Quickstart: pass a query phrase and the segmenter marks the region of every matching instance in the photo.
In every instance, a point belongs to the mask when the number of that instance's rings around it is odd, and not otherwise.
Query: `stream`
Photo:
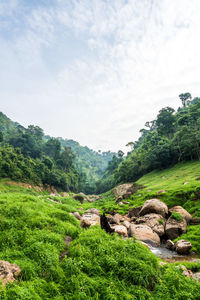
[[[149,244],[148,244],[152,253],[153,253],[158,257],[170,263],[186,261],[191,262],[199,262],[200,260],[200,255],[193,253],[186,255],[182,255],[176,253],[178,252],[169,250],[166,247],[165,249],[165,244],[160,244],[162,245],[158,247],[154,247]]]

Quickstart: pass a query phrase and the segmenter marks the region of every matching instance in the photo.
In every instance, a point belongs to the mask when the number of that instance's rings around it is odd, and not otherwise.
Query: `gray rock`
[[[180,214],[182,217],[183,218],[185,219],[188,224],[192,218],[191,214],[188,213],[183,207],[179,206],[175,206],[173,207],[169,210],[172,214],[172,212],[176,212]]]
[[[136,224],[131,224],[128,230],[128,235],[131,236],[135,236],[135,238],[139,240],[150,244],[153,246],[159,246],[160,244],[160,239],[157,233],[154,232],[150,227],[146,225]]]
[[[142,216],[146,214],[154,213],[159,214],[164,217],[168,214],[168,208],[166,204],[158,199],[150,199],[145,202],[142,208],[139,213],[140,216]]]
[[[81,227],[88,227],[96,225],[100,225],[100,216],[96,215],[98,214],[88,213],[84,213],[82,216]]]
[[[112,227],[114,230],[114,232],[118,233],[118,234],[123,236],[126,237],[127,237],[128,233],[127,235],[127,228],[125,226],[121,225],[116,225]]]
[[[165,220],[161,215],[153,213],[149,214],[147,214],[143,216],[138,218],[135,222],[137,224],[144,224],[148,226],[155,232],[160,236],[163,236],[165,232],[164,229]]]
[[[171,217],[167,220],[165,227],[165,232],[168,237],[168,238],[172,240],[176,238],[187,231],[187,223],[185,219],[182,219],[182,221],[178,221]]]
[[[187,241],[183,240],[179,240],[175,245],[176,249],[176,252],[179,254],[189,254],[190,251],[192,247],[191,243]]]
[[[170,250],[175,250],[175,243],[171,240],[167,240],[165,247]]]
[[[100,211],[99,210],[95,208],[92,208],[87,210],[86,209],[86,213],[98,214],[96,215],[100,216]]]
[[[4,285],[14,282],[16,278],[21,272],[21,271],[20,267],[15,264],[10,264],[9,262],[0,260],[0,279]]]
[[[128,198],[134,193],[133,184],[131,183],[125,183],[127,184],[123,184],[118,186],[114,188],[114,193],[116,202],[118,202],[124,199]]]

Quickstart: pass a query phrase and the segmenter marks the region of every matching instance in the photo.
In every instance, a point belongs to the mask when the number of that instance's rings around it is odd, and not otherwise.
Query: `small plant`
[[[163,225],[164,225],[164,220],[163,219],[159,219],[158,222]]]
[[[181,219],[183,219],[181,214],[177,212],[172,212],[171,217],[177,221],[179,222],[183,220]]]

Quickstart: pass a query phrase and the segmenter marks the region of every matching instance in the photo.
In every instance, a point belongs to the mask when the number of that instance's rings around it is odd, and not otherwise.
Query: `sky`
[[[116,151],[120,149],[125,150],[128,142],[137,140],[140,135],[139,130],[144,127],[145,122],[155,119],[160,109],[167,106],[175,108],[182,105],[178,95],[185,92],[190,92],[193,97],[200,96],[200,0],[0,0],[0,110],[13,120],[25,126],[32,124],[42,127],[45,133],[55,137],[61,137],[78,141],[81,145],[96,149]]]

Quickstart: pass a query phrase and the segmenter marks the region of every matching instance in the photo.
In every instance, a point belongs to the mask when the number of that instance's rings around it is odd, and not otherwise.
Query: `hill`
[[[155,170],[143,176],[134,184],[140,188],[133,195],[126,199],[128,203],[123,205],[117,204],[112,190],[105,194],[105,198],[92,204],[97,208],[110,213],[117,212],[124,215],[132,208],[143,205],[146,200],[150,199],[157,198],[165,202],[170,207],[177,205],[184,207],[188,212],[192,214],[193,218],[200,218],[200,162],[198,161],[180,163],[170,168],[163,170]],[[200,254],[200,225],[190,225],[188,228],[187,233],[180,237],[192,242],[193,250]]]
[[[92,150],[87,147],[81,146],[78,142],[71,140],[60,138],[53,138],[44,134],[42,129],[37,126],[29,125],[27,129],[18,123],[11,120],[4,114],[1,111],[0,116],[0,131],[3,135],[3,144],[9,144],[15,148],[19,148],[23,156],[41,160],[41,162],[46,161],[46,156],[53,161],[57,171],[63,168],[63,158],[59,157],[63,155],[68,161],[67,165],[69,166],[69,161],[71,165],[68,171],[70,174],[65,185],[58,183],[61,179],[56,179],[51,182],[47,180],[49,184],[55,184],[59,187],[70,189],[78,189],[87,193],[91,193],[95,192],[96,186],[96,182],[101,176],[107,168],[109,162],[115,154],[109,151],[101,153]],[[57,173],[53,175],[57,178]],[[20,180],[24,180],[21,176]],[[76,173],[79,173],[78,178]],[[71,166],[73,162],[74,167]],[[7,177],[9,177],[8,173]]]
[[[61,300],[68,299],[169,299],[199,299],[200,287],[199,283],[184,276],[181,269],[169,264],[163,266],[155,256],[145,247],[134,239],[125,240],[116,235],[109,235],[98,226],[94,226],[89,229],[80,228],[78,221],[69,213],[75,211],[83,212],[91,203],[81,203],[73,199],[72,195],[65,197],[51,197],[47,192],[37,191],[37,189],[23,187],[4,180],[0,182],[0,208],[1,226],[0,237],[1,242],[0,253],[1,259],[18,265],[21,269],[21,273],[12,284],[0,285],[1,300],[15,300],[57,299]],[[194,267],[198,270],[200,266],[196,263]]]

